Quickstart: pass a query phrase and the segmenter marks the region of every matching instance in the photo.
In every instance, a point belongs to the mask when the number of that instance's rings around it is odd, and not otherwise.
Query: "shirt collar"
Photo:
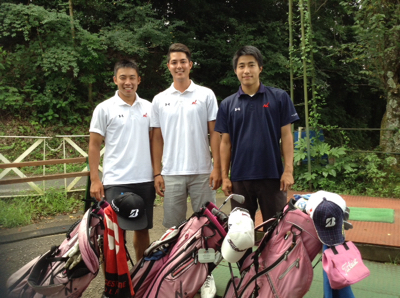
[[[257,92],[256,91],[256,95],[258,93],[265,93],[267,89],[260,81],[260,86]],[[240,85],[238,92],[237,91],[238,97],[241,97],[243,95],[247,95],[247,94],[243,92],[242,88]]]
[[[124,105],[131,106],[125,102],[125,101],[120,98],[118,94],[118,90],[117,90],[114,97],[114,102],[118,105],[122,106]],[[132,106],[134,106],[137,102],[139,105],[142,100],[138,95],[139,94],[135,93],[136,95],[136,99]]]
[[[196,84],[191,80],[189,81],[191,82],[188,88],[183,92],[182,93],[182,94],[186,92],[193,92],[195,90],[196,86]],[[181,92],[177,90],[174,86],[174,83],[172,83],[170,87],[170,88],[167,89],[169,93],[173,94],[174,93],[181,93]]]

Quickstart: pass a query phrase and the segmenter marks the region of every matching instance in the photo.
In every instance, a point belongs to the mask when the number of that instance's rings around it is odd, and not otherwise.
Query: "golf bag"
[[[103,209],[109,204],[104,201],[95,204],[85,213],[82,219],[71,226],[66,235],[66,239],[58,246],[53,246],[49,251],[42,255],[37,257],[10,276],[7,282],[8,298],[31,298],[54,297],[80,297],[91,281],[97,274],[99,269],[100,249],[99,241],[104,231],[103,219],[104,213]]]
[[[131,271],[132,282],[135,294],[134,298],[149,297],[193,297],[204,283],[207,277],[215,267],[215,261],[220,255],[220,250],[222,241],[226,235],[226,226],[227,216],[218,210],[216,206],[212,203],[207,203],[199,212],[195,212],[189,219],[177,227],[171,228],[162,236],[160,240],[152,243],[145,253],[143,258],[139,261]]]
[[[256,250],[246,258],[240,270],[241,274],[241,278],[235,278],[229,282],[224,296],[225,298],[250,297],[292,297],[290,298],[302,297],[306,294],[311,285],[313,277],[313,271],[312,262],[317,254],[321,252],[322,244],[318,238],[313,221],[308,214],[294,207],[295,200],[291,200],[276,216],[266,221],[254,229],[257,230],[269,224],[270,225],[259,244]]]

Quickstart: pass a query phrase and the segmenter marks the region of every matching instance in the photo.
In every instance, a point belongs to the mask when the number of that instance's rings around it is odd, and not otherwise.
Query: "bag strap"
[[[272,223],[268,228],[263,239],[261,241],[256,251],[257,257],[257,259],[260,253],[265,247],[267,243],[270,239],[272,236],[272,232],[276,227],[279,223],[282,218],[290,211],[296,209],[294,205],[294,199],[291,199],[285,206],[282,211],[278,212],[277,212],[275,216],[269,219],[255,228],[255,230],[259,229],[260,227],[264,226],[268,223],[272,222]]]
[[[338,255],[339,254],[336,248],[336,246],[330,246],[332,247],[328,247],[333,251],[334,255]],[[344,244],[340,244],[346,249],[347,252],[349,249],[349,248],[346,242],[342,243]]]

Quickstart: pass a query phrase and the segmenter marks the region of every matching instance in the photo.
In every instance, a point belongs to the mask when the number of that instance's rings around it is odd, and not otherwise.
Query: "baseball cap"
[[[224,259],[231,263],[234,263],[240,260],[248,249],[254,246],[254,223],[249,214],[247,210],[239,207],[235,207],[232,211],[229,216],[228,223],[228,232],[226,236],[223,241],[221,249],[221,253]]]
[[[346,204],[343,198],[337,194],[324,191],[319,191],[311,195],[307,204],[306,211],[313,220],[318,236],[321,242],[329,246],[342,244],[345,240],[343,229],[344,221],[344,213],[346,209]]]
[[[131,192],[123,193],[111,201],[111,206],[117,215],[118,223],[121,229],[126,230],[142,230],[146,228],[148,224],[144,200],[138,195]]]

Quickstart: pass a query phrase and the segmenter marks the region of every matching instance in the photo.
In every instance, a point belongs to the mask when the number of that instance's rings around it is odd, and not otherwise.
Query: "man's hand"
[[[209,181],[209,185],[212,190],[216,190],[221,186],[222,182],[221,173],[220,169],[218,169],[214,168],[210,175]]]
[[[159,196],[164,197],[165,186],[163,177],[160,175],[156,177],[155,177],[154,181],[154,185],[156,192]]]
[[[228,178],[224,178],[222,182],[222,191],[224,192],[225,196],[230,196],[228,195],[232,194],[232,184],[230,179]]]
[[[104,188],[102,182],[99,180],[95,181],[92,181],[91,183],[90,192],[90,196],[94,198],[98,201],[99,201],[103,200],[104,196]]]
[[[281,177],[280,184],[280,190],[286,192],[289,190],[294,183],[294,181],[293,174],[292,174],[288,172],[284,172]]]

